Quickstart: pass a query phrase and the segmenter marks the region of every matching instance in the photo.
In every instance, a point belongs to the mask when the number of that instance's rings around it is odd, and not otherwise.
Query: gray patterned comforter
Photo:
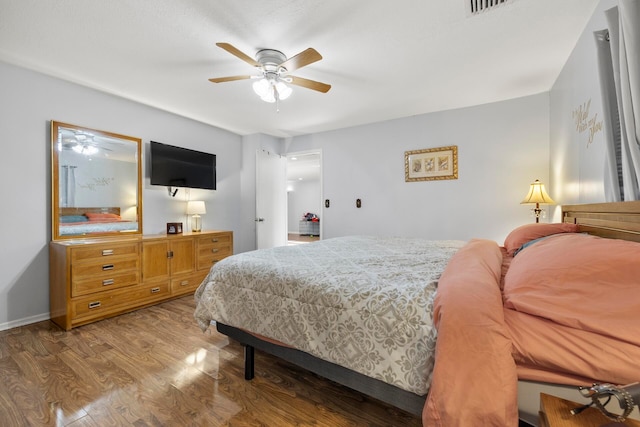
[[[241,328],[276,340],[321,358],[420,395],[426,394],[429,388],[434,358],[436,332],[432,322],[432,307],[438,280],[449,259],[466,242],[458,241],[437,241],[403,238],[383,238],[352,236],[324,240],[308,244],[253,251],[228,257],[215,265],[195,293],[196,305],[195,317],[203,331],[214,321]]]

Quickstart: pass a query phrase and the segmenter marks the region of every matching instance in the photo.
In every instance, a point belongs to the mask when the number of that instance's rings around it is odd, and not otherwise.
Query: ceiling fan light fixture
[[[94,146],[86,144],[77,144],[73,146],[72,145],[73,152],[74,151],[80,154],[87,155],[87,156],[95,154],[98,152],[98,148]]]
[[[278,97],[280,100],[284,100],[288,98],[291,94],[292,93],[292,89],[283,82],[282,81],[278,81],[275,86],[275,90],[276,89],[278,93]]]
[[[259,97],[264,98],[270,92],[271,86],[269,82],[266,78],[261,78],[253,83],[253,89],[254,91]]]
[[[262,78],[253,83],[253,91],[264,101],[270,103],[276,102],[276,98],[279,100],[285,100],[291,95],[292,89],[283,82],[275,79],[266,78]]]

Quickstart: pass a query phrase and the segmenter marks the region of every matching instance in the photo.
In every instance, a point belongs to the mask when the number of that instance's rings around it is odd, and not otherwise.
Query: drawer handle
[[[160,287],[153,287],[155,288],[151,288],[151,290],[150,290],[152,294],[155,293],[161,292],[160,291]]]
[[[99,301],[93,301],[95,302],[90,302],[88,306],[90,308],[88,309],[93,309],[97,308],[101,306],[101,302]]]
[[[210,240],[214,243],[216,243],[220,240],[217,238],[213,238]]]
[[[183,280],[180,284],[180,286],[185,286],[189,284],[189,281],[187,280]]]
[[[212,264],[216,264],[219,260],[212,260]]]
[[[113,249],[104,249],[106,250],[102,250],[102,256],[106,256],[113,255],[114,251]]]
[[[114,268],[114,264],[107,264],[102,266],[102,270],[105,271],[113,270]]]
[[[220,249],[214,248],[212,249],[212,253],[216,253],[220,251],[218,250]]]
[[[115,283],[115,280],[113,279],[105,279],[102,281],[102,285],[104,286],[111,285]]]

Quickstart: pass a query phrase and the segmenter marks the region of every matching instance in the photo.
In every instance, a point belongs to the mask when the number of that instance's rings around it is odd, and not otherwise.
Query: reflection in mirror
[[[142,234],[141,173],[141,139],[90,129],[64,123],[51,121],[52,154],[52,232],[53,240],[111,235],[134,234]]]

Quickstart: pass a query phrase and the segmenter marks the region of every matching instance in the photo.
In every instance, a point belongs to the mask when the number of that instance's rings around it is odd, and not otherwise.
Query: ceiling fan
[[[241,75],[208,79],[214,83],[218,83],[249,79],[258,79],[253,85],[254,90],[265,102],[275,102],[288,98],[292,91],[288,84],[294,85],[325,93],[330,90],[331,85],[324,83],[290,75],[288,73],[323,59],[321,55],[313,48],[309,48],[288,59],[281,51],[270,49],[262,49],[258,51],[255,60],[228,43],[216,43],[216,45],[249,64],[258,69],[260,74],[256,76],[248,75]]]
[[[114,150],[106,147],[105,142],[114,146],[122,144],[109,138],[100,137],[88,132],[80,131],[70,131],[60,128],[61,136],[60,140],[62,149],[71,149],[76,152],[81,154],[90,155],[96,154],[100,150],[108,151],[110,152]]]

